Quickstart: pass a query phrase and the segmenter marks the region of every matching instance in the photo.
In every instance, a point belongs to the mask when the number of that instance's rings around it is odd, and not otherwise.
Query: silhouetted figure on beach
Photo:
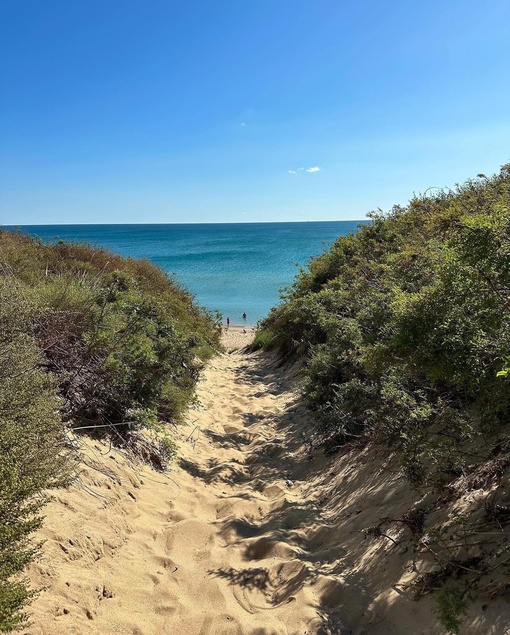
[[[228,328],[230,324],[230,317],[227,317],[226,321],[227,327]]]

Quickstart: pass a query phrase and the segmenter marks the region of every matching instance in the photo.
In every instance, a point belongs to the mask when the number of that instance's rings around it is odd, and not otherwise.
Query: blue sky
[[[434,186],[451,186],[481,172],[491,174],[510,159],[510,3],[506,0],[393,0],[331,0],[189,0],[185,3],[168,0],[2,0],[0,11],[0,89],[0,224],[175,222],[219,222],[362,219],[369,210],[407,201],[412,194]]]

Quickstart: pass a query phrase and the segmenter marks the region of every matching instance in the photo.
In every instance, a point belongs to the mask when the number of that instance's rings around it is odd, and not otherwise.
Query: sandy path
[[[263,635],[318,632],[321,620],[320,599],[325,587],[304,560],[298,527],[308,519],[311,510],[301,504],[302,486],[297,476],[302,470],[303,446],[300,438],[286,441],[288,449],[283,450],[285,430],[298,415],[294,410],[294,396],[274,363],[258,354],[245,355],[238,351],[217,356],[208,367],[198,388],[199,405],[190,412],[188,425],[180,429],[180,459],[168,475],[155,473],[145,466],[134,466],[123,454],[97,442],[82,439],[86,465],[76,486],[57,493],[48,508],[43,536],[46,540],[41,561],[29,570],[33,583],[47,587],[31,607],[33,625],[24,632],[32,634],[92,633],[212,635],[218,633]],[[226,343],[227,350],[246,343],[252,336],[232,329]]]

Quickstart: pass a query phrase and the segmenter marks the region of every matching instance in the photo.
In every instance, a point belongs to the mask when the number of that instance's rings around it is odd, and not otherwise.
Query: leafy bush
[[[16,578],[37,551],[37,547],[30,543],[29,536],[43,522],[38,513],[45,500],[39,495],[43,489],[64,483],[68,474],[68,466],[63,429],[59,415],[55,380],[41,369],[42,358],[32,334],[26,332],[30,319],[31,308],[19,291],[0,279],[0,631],[12,631],[27,620],[22,608],[33,595],[24,581]]]
[[[301,271],[281,305],[272,310],[259,335],[261,342],[271,332],[271,341],[284,354],[304,358],[306,383],[305,397],[326,443],[334,446],[352,437],[369,434],[399,450],[404,468],[414,482],[447,480],[466,463],[458,446],[475,435],[499,430],[510,412],[510,388],[508,382],[497,377],[510,355],[510,213],[509,209],[510,169],[507,165],[496,178],[472,180],[452,191],[414,198],[406,208],[394,207],[389,214],[374,213],[372,225],[361,227],[359,233],[338,239],[331,249],[310,262],[308,269]]]
[[[191,295],[151,263],[118,256],[103,249],[94,249],[86,245],[62,243],[47,245],[24,236],[0,231],[0,247],[5,267],[35,307],[32,323],[40,348],[44,351],[47,369],[57,377],[63,402],[62,411],[66,421],[79,422],[79,426],[115,424],[129,421],[128,411],[135,409],[149,409],[158,417],[166,421],[178,419],[193,397],[194,386],[202,364],[219,346],[220,328],[216,318],[195,304]]]

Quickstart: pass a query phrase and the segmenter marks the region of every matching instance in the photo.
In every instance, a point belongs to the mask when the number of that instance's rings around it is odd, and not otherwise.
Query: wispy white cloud
[[[290,174],[296,174],[299,172],[305,171],[308,173],[315,173],[320,171],[322,169],[318,166],[312,166],[307,168],[305,167],[299,167],[296,169],[292,169],[288,170],[289,175]]]

